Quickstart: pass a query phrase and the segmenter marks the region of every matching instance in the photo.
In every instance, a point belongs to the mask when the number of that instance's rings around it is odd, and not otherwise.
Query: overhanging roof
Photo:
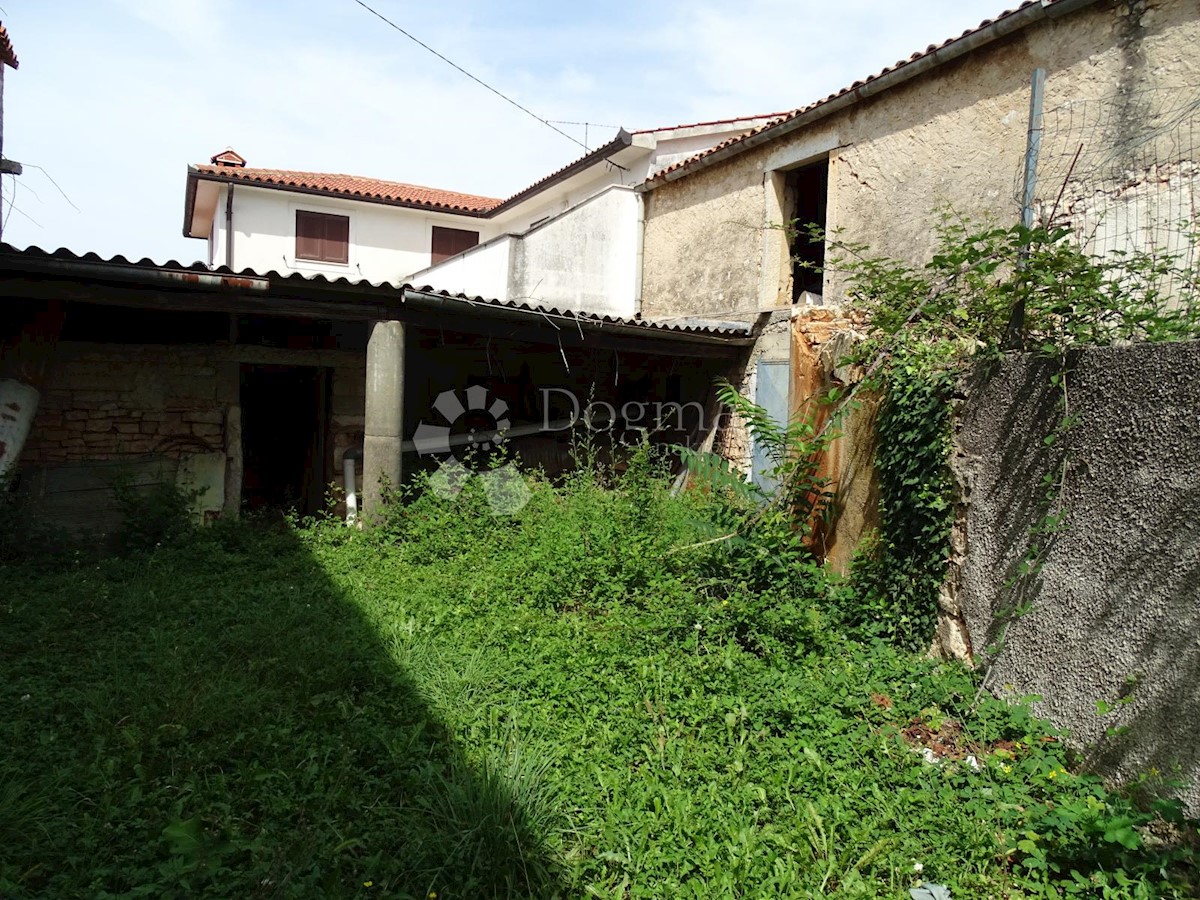
[[[120,255],[105,260],[95,253],[79,255],[63,248],[51,253],[35,246],[22,250],[0,244],[0,297],[52,298],[129,307],[198,312],[228,312],[342,320],[396,319],[456,331],[496,331],[499,325],[541,334],[537,339],[552,344],[578,346],[596,338],[613,338],[651,345],[661,352],[700,355],[734,354],[754,341],[750,325],[733,322],[690,321],[681,324],[606,316],[441,291],[429,286],[398,285],[315,275],[211,269],[201,263],[186,265],[173,261],[161,264],[145,259],[133,262]]]
[[[0,24],[0,64],[5,64],[16,70],[19,66],[19,61],[16,55],[9,36],[3,24]]]

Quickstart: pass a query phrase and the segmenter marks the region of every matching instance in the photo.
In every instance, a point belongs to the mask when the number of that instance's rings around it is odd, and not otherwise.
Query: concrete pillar
[[[376,321],[372,326],[367,348],[362,509],[367,524],[377,522],[382,508],[381,481],[385,480],[393,487],[400,486],[402,471],[401,467],[404,415],[403,407],[404,393],[405,325],[398,321]]]

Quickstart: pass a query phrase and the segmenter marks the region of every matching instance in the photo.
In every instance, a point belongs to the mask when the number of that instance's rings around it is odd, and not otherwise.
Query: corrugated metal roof
[[[185,265],[173,259],[162,264],[146,258],[134,261],[120,254],[106,259],[93,252],[80,255],[64,247],[52,252],[35,246],[20,250],[6,244],[0,244],[0,272],[16,268],[35,269],[43,268],[69,275],[73,266],[78,277],[100,278],[107,271],[118,281],[135,270],[179,275],[178,284],[182,287],[202,288],[209,285],[207,278],[202,282],[199,276],[226,277],[228,290],[246,286],[238,282],[265,281],[272,291],[292,286],[299,288],[324,288],[392,297],[402,302],[407,295],[421,295],[461,302],[478,311],[516,311],[554,324],[553,320],[566,320],[570,327],[635,329],[639,331],[736,339],[749,337],[751,330],[749,324],[691,319],[683,324],[578,312],[562,307],[496,299],[441,290],[429,285],[395,284],[343,277],[329,278],[321,274],[307,275],[296,272],[284,274],[274,270],[262,273],[247,269],[235,272],[226,267],[210,268],[201,262]]]
[[[646,184],[652,187],[682,173],[717,154],[730,155],[726,152],[740,144],[747,144],[751,139],[787,125],[800,117],[813,113],[847,95],[855,93],[881,79],[980,34],[1026,9],[1035,6],[1042,8],[1088,5],[1077,0],[1026,0],[1018,6],[1002,12],[992,19],[985,19],[977,26],[938,44],[931,44],[924,50],[913,53],[908,59],[902,60],[850,85],[823,99],[781,115],[775,120],[731,138],[695,155],[665,168],[647,180]]]

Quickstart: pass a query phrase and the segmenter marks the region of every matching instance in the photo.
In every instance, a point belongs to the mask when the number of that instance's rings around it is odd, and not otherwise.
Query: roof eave
[[[321,197],[326,197],[396,207],[416,209],[424,211],[473,218],[487,218],[490,214],[491,210],[474,210],[421,202],[400,200],[326,189],[259,181],[244,177],[232,176],[224,176],[198,170],[193,166],[189,166],[189,191],[193,191],[187,199],[194,203],[193,181],[208,181],[225,184],[234,184],[248,187],[283,191]],[[185,212],[190,216],[190,208]],[[185,236],[187,226],[185,221]]]
[[[185,238],[200,238],[193,233],[192,224],[194,217],[194,211],[198,179],[195,170],[189,165],[185,193],[185,203],[182,233]]]
[[[487,213],[487,217],[493,217],[512,208],[578,173],[606,160],[610,157],[632,145],[634,141],[633,135],[622,128],[616,138],[555,173],[508,198]]]

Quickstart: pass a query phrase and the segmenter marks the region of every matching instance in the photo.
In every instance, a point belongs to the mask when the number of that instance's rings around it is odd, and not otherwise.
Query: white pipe
[[[0,383],[0,478],[4,477],[17,462],[29,434],[40,396],[39,391],[30,385],[10,379],[2,379]]]
[[[343,470],[346,511],[346,525],[352,525],[357,521],[358,508],[356,492],[355,471],[356,461],[352,458],[343,458]]]

